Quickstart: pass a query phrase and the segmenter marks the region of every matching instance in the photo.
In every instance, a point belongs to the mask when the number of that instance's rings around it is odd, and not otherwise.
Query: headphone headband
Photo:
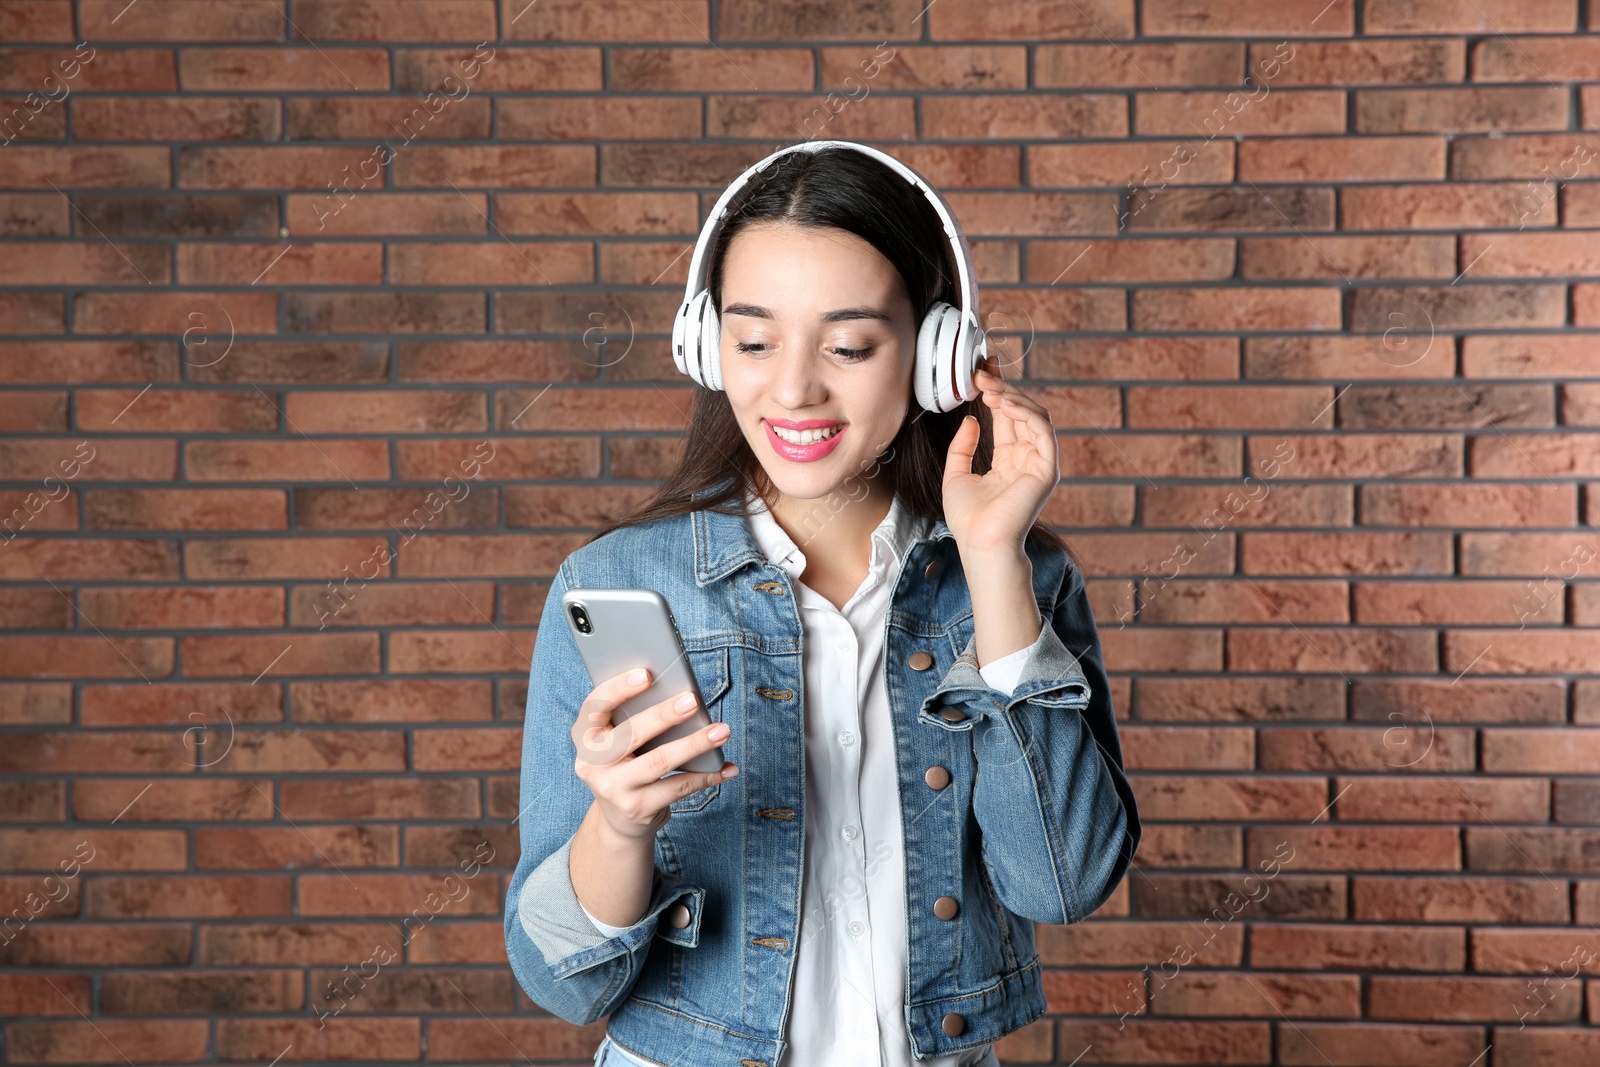
[[[955,260],[961,304],[960,316],[977,330],[977,293],[970,261],[970,251],[963,233],[942,197],[916,173],[900,161],[882,151],[854,142],[834,140],[804,142],[780,149],[749,167],[732,182],[715,203],[703,226],[692,256],[684,301],[691,301],[707,286],[709,269],[707,253],[723,222],[733,199],[750,180],[784,156],[799,152],[811,152],[830,147],[848,148],[869,156],[888,166],[920,191],[932,206],[940,219]]]

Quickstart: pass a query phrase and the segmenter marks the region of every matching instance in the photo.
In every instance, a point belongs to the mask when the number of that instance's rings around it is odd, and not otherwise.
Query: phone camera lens
[[[592,633],[592,626],[585,610],[581,605],[573,604],[570,609],[575,626],[579,632],[586,635]]]

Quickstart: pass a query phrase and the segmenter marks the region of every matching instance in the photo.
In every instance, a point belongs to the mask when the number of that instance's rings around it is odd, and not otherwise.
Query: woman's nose
[[[792,349],[779,355],[771,386],[774,400],[788,411],[799,411],[815,405],[827,394],[826,385],[821,379],[814,361],[809,351],[801,349]]]

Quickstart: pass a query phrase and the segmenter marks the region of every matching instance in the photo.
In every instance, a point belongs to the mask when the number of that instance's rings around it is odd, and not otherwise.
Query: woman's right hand
[[[731,733],[727,724],[717,723],[643,753],[636,753],[640,746],[691,717],[697,704],[691,691],[668,698],[615,725],[611,720],[616,708],[652,684],[647,669],[615,675],[595,687],[583,702],[571,733],[577,751],[574,772],[589,787],[607,824],[616,833],[631,840],[651,837],[669,819],[671,803],[737,775],[737,765],[727,761],[718,772],[685,772],[661,779],[698,755],[714,750]]]

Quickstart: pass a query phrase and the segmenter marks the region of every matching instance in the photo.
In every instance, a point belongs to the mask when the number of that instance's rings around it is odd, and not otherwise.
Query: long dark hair
[[[731,239],[752,222],[781,222],[849,231],[870,243],[898,270],[911,301],[915,326],[937,300],[960,306],[951,248],[936,212],[921,193],[881,162],[854,149],[831,147],[783,156],[739,192],[709,253],[708,287],[720,315],[723,262]],[[651,501],[632,514],[603,526],[587,544],[616,529],[705,510],[731,515],[747,515],[744,499],[749,492],[770,503],[772,488],[739,426],[725,392],[696,385],[694,410],[681,460]],[[943,520],[942,483],[948,448],[965,415],[975,415],[981,432],[972,465],[977,474],[987,473],[993,457],[992,418],[980,397],[944,413],[926,411],[913,399],[898,434],[881,459],[875,479],[888,486],[910,514]],[[1026,538],[1064,551],[1076,567],[1077,559],[1062,537],[1035,521]]]

